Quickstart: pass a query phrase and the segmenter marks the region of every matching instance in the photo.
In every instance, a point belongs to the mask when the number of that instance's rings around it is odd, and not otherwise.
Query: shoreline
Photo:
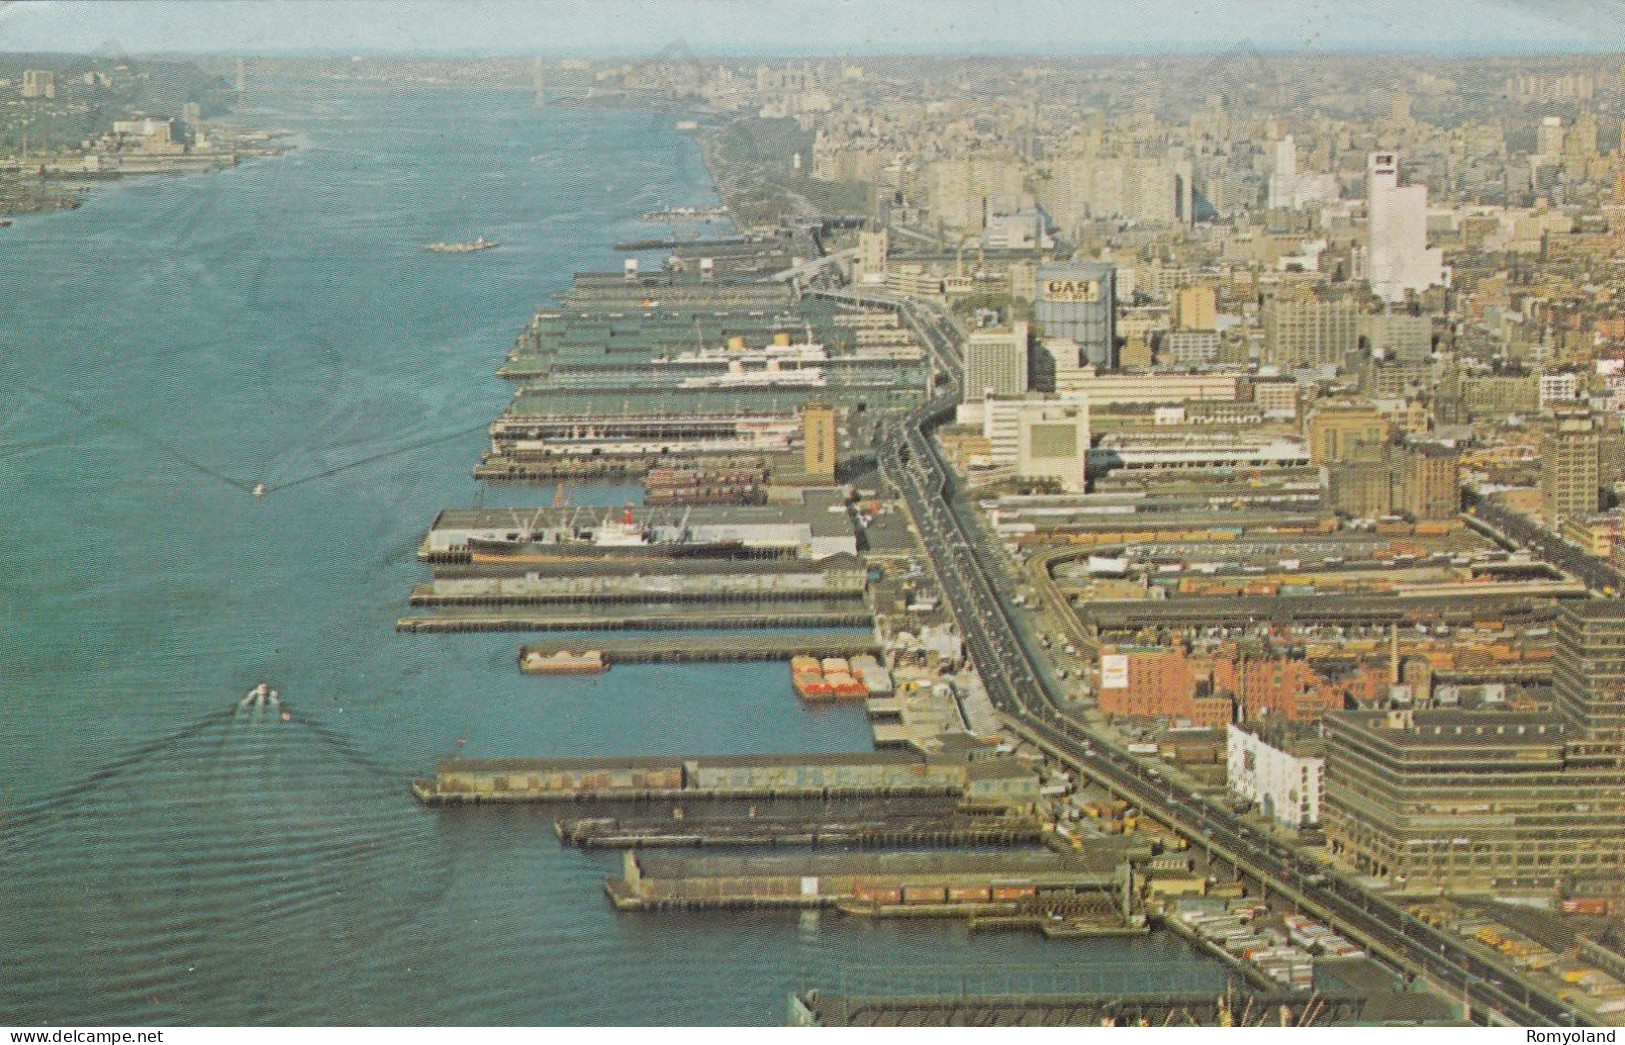
[[[136,152],[112,157],[120,166],[102,167],[103,153],[85,152],[23,157],[0,157],[0,218],[78,209],[96,188],[132,178],[216,174],[238,166],[244,161],[283,155],[297,146],[277,143],[279,139],[292,138],[293,131],[247,130],[235,127],[217,128],[227,145],[219,150],[148,156]]]

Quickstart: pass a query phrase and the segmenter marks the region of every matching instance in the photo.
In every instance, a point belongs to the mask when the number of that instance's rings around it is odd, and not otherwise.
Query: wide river
[[[133,180],[92,192],[80,211],[20,218],[0,243],[0,1023],[778,1023],[797,985],[882,989],[904,969],[911,986],[1001,968],[1017,984],[1059,969],[1099,988],[1221,987],[1226,974],[1169,937],[1058,944],[1028,934],[968,933],[962,926],[805,915],[616,915],[600,891],[617,858],[560,847],[547,809],[431,810],[415,804],[406,785],[442,756],[866,750],[870,736],[860,710],[808,713],[790,694],[782,664],[619,668],[597,679],[537,680],[514,669],[515,636],[401,636],[392,631],[410,585],[427,576],[413,552],[438,509],[473,503],[481,430],[508,398],[493,370],[521,325],[579,269],[619,267],[611,243],[649,232],[636,216],[659,205],[715,202],[697,147],[665,118],[635,112],[532,110],[527,94],[444,90],[386,93],[341,86],[261,95],[245,119],[294,131],[297,149],[217,175]],[[262,678],[278,686],[295,720],[230,714],[233,702]],[[428,254],[423,244],[479,235],[502,247],[462,258]],[[504,491],[490,497],[534,501],[547,491]],[[623,490],[586,492],[614,504]]]

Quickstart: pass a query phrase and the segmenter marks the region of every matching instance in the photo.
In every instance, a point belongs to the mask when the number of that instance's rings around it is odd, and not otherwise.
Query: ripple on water
[[[7,911],[6,977],[0,988],[0,1018],[7,1022],[183,1022],[218,1020],[221,999],[231,999],[231,1011],[294,1018],[301,993],[313,978],[356,976],[358,955],[385,951],[449,885],[451,862],[445,838],[406,792],[406,777],[336,752],[333,738],[297,717],[285,722],[272,710],[249,710],[217,717],[95,775],[86,785],[42,801],[0,829],[0,907]],[[284,950],[285,941],[314,939],[323,946],[300,946],[293,961]]]

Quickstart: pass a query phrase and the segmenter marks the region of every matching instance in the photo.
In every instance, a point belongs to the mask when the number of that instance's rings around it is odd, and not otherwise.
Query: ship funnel
[[[744,350],[744,337],[735,335],[729,338],[728,343],[728,349],[735,352]]]
[[[633,506],[631,503],[627,503],[624,510],[622,521],[624,525],[630,526],[634,524]]]
[[[638,275],[639,264],[637,258],[627,258],[624,263],[624,273],[626,281],[635,281]]]
[[[773,336],[773,342],[775,346],[782,347],[788,347],[791,343],[791,338],[789,333],[785,332],[776,332]]]

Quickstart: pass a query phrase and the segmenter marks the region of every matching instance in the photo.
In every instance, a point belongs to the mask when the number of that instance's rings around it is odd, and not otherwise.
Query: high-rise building
[[[1625,603],[1612,599],[1560,601],[1554,636],[1553,678],[1556,707],[1574,733],[1576,742],[1586,745],[1591,752],[1625,756]]]
[[[1418,521],[1438,521],[1452,519],[1460,512],[1459,451],[1442,443],[1422,442],[1404,447],[1400,473],[1399,494],[1395,499],[1397,505]]]
[[[1326,828],[1332,850],[1362,872],[1452,887],[1591,890],[1611,888],[1625,873],[1625,777],[1625,602],[1610,600],[1565,600],[1558,605],[1553,658],[1555,712],[1431,710],[1359,711],[1326,715]]]
[[[1560,716],[1548,713],[1441,710],[1365,711],[1330,713],[1322,720],[1327,744],[1323,819],[1332,852],[1362,873],[1408,879],[1411,885],[1437,884],[1465,888],[1546,889],[1595,887],[1625,874],[1625,835],[1619,828],[1625,798],[1616,771],[1601,770],[1570,759],[1573,730]]]
[[[54,99],[56,95],[54,72],[47,70],[24,70],[21,95],[25,100],[47,100]]]
[[[1270,362],[1292,367],[1332,365],[1343,366],[1346,356],[1358,347],[1359,315],[1353,302],[1346,300],[1325,301],[1321,300],[1274,300],[1265,305],[1263,319],[1266,358]]]
[[[1291,134],[1273,143],[1273,166],[1268,183],[1269,207],[1285,209],[1292,208],[1297,177],[1297,159],[1295,142]]]
[[[1384,358],[1408,362],[1424,362],[1430,359],[1432,348],[1432,319],[1428,316],[1391,312],[1362,316],[1362,328],[1373,354],[1381,354]]]
[[[1175,317],[1177,331],[1214,331],[1217,327],[1217,296],[1214,287],[1203,285],[1194,285],[1178,289],[1175,302]]]
[[[986,227],[989,218],[996,214],[1012,212],[1020,206],[1024,183],[1023,169],[1016,161],[1000,157],[979,156],[933,162],[926,170],[927,199],[933,216],[947,226],[964,230],[979,230]]]
[[[1317,464],[1335,464],[1371,460],[1370,447],[1380,447],[1387,442],[1391,431],[1390,422],[1371,404],[1326,402],[1318,405],[1310,412],[1305,427],[1311,460]]]
[[[808,403],[803,410],[804,446],[804,472],[809,480],[817,482],[833,482],[835,477],[836,457],[836,412],[833,407],[820,403]]]
[[[1117,364],[1115,317],[1115,269],[1110,265],[1094,263],[1071,265],[1043,265],[1038,268],[1035,318],[1044,336],[1070,339],[1081,349],[1084,362],[1102,369],[1113,369]]]
[[[1599,449],[1599,434],[1594,418],[1585,410],[1559,413],[1546,433],[1542,445],[1541,497],[1543,515],[1551,526],[1570,516],[1591,514],[1597,510],[1600,490]]]
[[[974,331],[966,341],[964,349],[964,375],[963,402],[980,402],[990,394],[1000,396],[1018,396],[1026,392],[1029,386],[1028,363],[1028,323],[1019,321],[1006,328]]]
[[[889,245],[889,231],[883,228],[877,231],[864,230],[859,232],[858,255],[854,262],[854,282],[861,284],[872,282],[885,283]]]
[[[1398,181],[1398,161],[1395,153],[1379,152],[1369,156],[1367,197],[1368,243],[1367,277],[1374,294],[1390,303],[1404,301],[1407,292],[1419,293],[1432,286],[1449,285],[1449,270],[1444,266],[1442,250],[1427,248],[1427,188],[1421,185],[1399,186]]]
[[[1564,151],[1565,129],[1562,118],[1558,116],[1546,116],[1542,121],[1537,131],[1537,154],[1541,161],[1552,164],[1560,162]]]

